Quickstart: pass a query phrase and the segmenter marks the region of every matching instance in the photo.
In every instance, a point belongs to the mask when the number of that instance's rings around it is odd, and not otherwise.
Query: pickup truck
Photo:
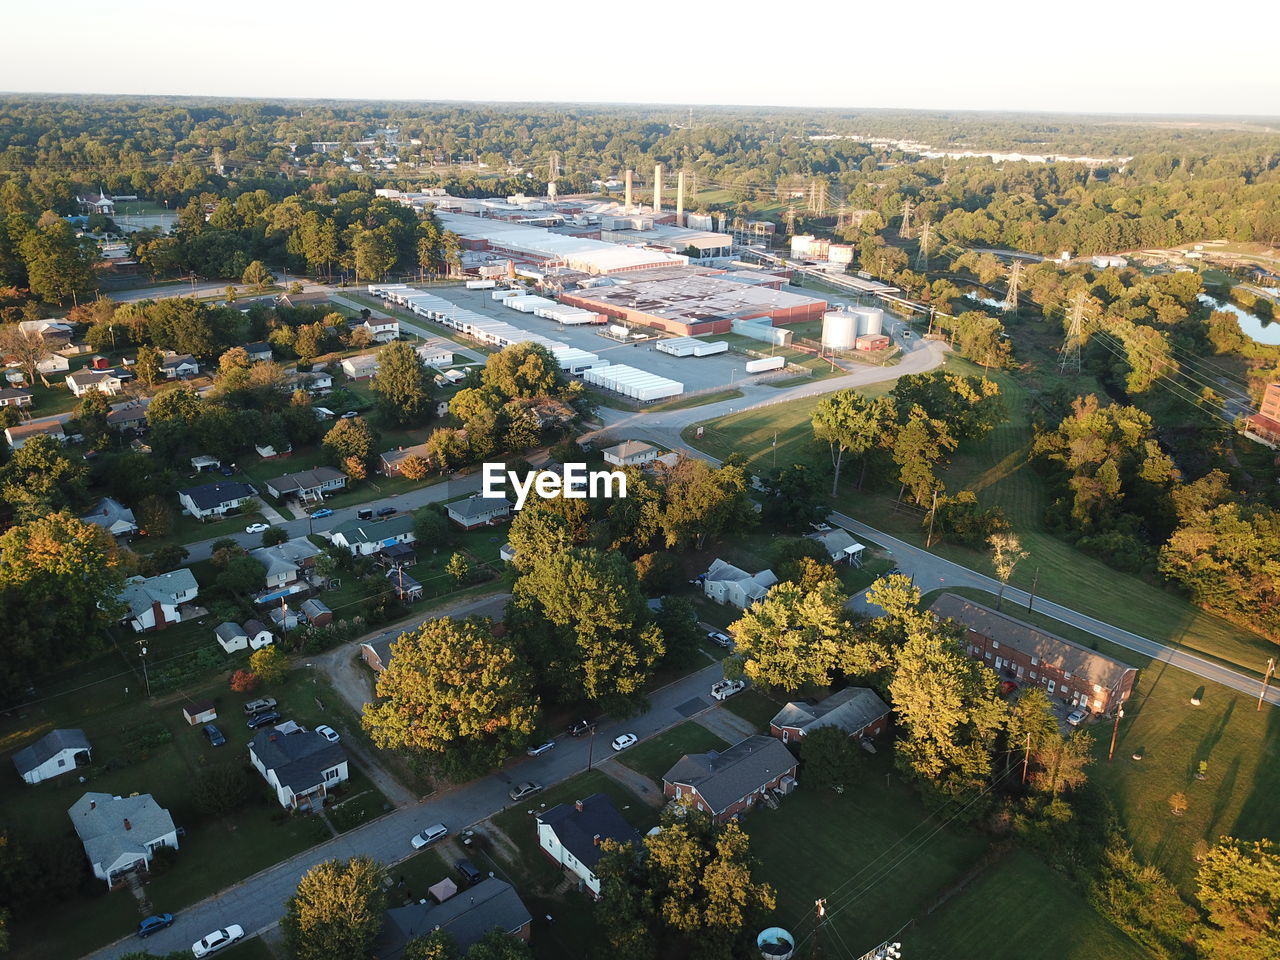
[[[746,685],[745,681],[741,680],[726,680],[719,681],[712,685],[710,693],[713,699],[722,701],[735,694],[742,691]]]

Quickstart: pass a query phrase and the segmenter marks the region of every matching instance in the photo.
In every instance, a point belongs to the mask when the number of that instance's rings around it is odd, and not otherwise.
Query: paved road
[[[721,666],[717,662],[652,694],[650,709],[642,715],[625,721],[604,720],[594,738],[561,738],[554,749],[537,758],[526,759],[495,774],[440,793],[415,806],[399,810],[317,846],[177,914],[174,925],[144,941],[146,950],[153,953],[187,950],[194,941],[216,928],[237,922],[251,935],[277,923],[302,874],[315,864],[328,859],[366,855],[390,865],[410,855],[409,838],[432,823],[443,822],[453,834],[510,806],[508,791],[518,782],[532,778],[546,785],[556,784],[586,769],[590,750],[595,764],[614,762],[609,744],[618,734],[630,732],[644,739],[680,723],[701,710],[717,708],[709,696],[710,684],[721,676]],[[120,957],[143,946],[136,938],[128,937],[88,956],[95,960]]]

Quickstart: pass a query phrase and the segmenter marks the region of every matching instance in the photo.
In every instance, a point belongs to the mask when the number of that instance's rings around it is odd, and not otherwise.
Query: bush
[[[253,691],[258,684],[259,680],[258,676],[250,671],[243,669],[238,669],[232,676],[230,680],[230,687],[232,691],[239,693],[247,693]]]

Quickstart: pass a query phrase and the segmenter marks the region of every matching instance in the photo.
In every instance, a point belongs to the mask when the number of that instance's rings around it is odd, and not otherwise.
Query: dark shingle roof
[[[773,726],[795,728],[805,731],[827,726],[835,726],[852,735],[890,713],[889,708],[873,690],[861,687],[849,687],[830,696],[816,704],[796,702],[788,702],[771,720]]]
[[[207,484],[181,490],[199,509],[205,510],[214,508],[222,504],[241,500],[256,495],[256,491],[250,484],[238,481],[228,481]]]
[[[277,732],[273,726],[260,732],[250,744],[251,749],[268,770],[273,770],[279,782],[296,792],[304,791],[323,781],[323,772],[346,760],[345,751],[337,744],[330,743],[318,734],[311,732],[287,735]]]
[[[468,519],[489,517],[495,513],[510,509],[511,503],[505,497],[499,498],[487,498],[476,495],[462,500],[446,504],[447,511],[457,519]]]
[[[779,740],[766,736],[754,736],[744,740],[722,753],[713,752],[683,756],[663,777],[664,781],[694,787],[714,813],[721,813],[734,803],[781,775],[796,767],[798,761]]]
[[[607,795],[598,792],[580,801],[581,810],[574,804],[560,804],[538,815],[538,822],[547,824],[555,833],[560,842],[575,858],[589,869],[593,869],[604,853],[594,838],[609,839],[622,843],[638,841],[640,833],[622,817]]]
[[[91,750],[90,744],[82,729],[54,729],[39,740],[14,754],[13,761],[21,776],[25,775],[66,749],[81,750]]]
[[[415,904],[389,910],[374,946],[374,953],[382,960],[400,960],[409,941],[429,934],[438,927],[448,933],[456,943],[459,953],[467,951],[494,928],[511,934],[531,921],[531,915],[512,886],[503,881],[491,877],[457,894],[441,904]]]

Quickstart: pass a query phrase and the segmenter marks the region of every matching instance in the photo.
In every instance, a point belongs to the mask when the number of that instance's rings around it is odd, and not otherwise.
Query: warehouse
[[[623,364],[612,364],[587,370],[583,374],[584,382],[604,388],[641,402],[650,402],[679,395],[684,392],[684,384]]]
[[[677,337],[660,341],[655,345],[658,351],[679,357],[691,356],[696,357],[707,356],[728,351],[728,343],[724,341],[707,342],[691,337]]]

